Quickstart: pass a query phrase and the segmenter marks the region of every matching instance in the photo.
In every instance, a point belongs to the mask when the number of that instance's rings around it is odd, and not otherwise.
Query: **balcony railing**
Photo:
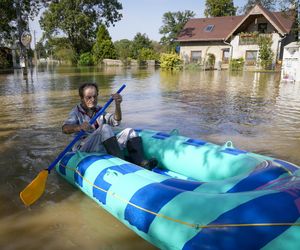
[[[272,38],[272,34],[270,33],[262,33],[254,32],[252,33],[240,33],[239,36],[239,45],[254,45],[258,44],[258,41],[259,37],[267,37]]]

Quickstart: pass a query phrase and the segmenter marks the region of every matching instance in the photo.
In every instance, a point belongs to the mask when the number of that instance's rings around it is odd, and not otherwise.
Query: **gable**
[[[283,36],[290,33],[294,21],[290,16],[283,12],[271,12],[263,8],[261,5],[257,4],[258,5],[254,6],[252,10],[246,15],[244,17],[241,21],[228,35],[225,40],[229,39],[234,33],[237,33],[243,31],[248,24],[249,26],[249,23],[253,23],[257,21],[258,18],[263,16],[273,27],[281,36]]]

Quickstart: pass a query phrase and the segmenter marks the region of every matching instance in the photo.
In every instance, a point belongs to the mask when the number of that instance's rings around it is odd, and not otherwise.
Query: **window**
[[[255,65],[257,60],[257,56],[258,52],[253,50],[254,51],[248,50],[250,51],[246,51],[245,62],[246,60],[246,65]]]
[[[205,32],[212,32],[212,31],[214,27],[214,25],[207,25],[204,29]]]
[[[202,51],[191,51],[191,62],[194,63],[200,63],[202,59]]]
[[[261,33],[267,33],[267,23],[259,23],[258,26],[258,32]]]
[[[228,48],[224,49],[223,48],[222,61],[224,63],[228,63],[230,54],[230,49]]]

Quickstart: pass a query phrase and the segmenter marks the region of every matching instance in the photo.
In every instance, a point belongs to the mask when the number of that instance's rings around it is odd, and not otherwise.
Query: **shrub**
[[[183,63],[178,54],[172,53],[168,54],[166,53],[162,53],[160,57],[160,67],[164,69],[171,70],[178,70],[182,68],[183,64]]]
[[[236,71],[241,70],[243,69],[244,65],[244,59],[242,58],[238,58],[240,59],[231,59],[230,61],[230,65],[229,63],[230,70]]]
[[[93,57],[91,53],[90,52],[86,52],[86,53],[81,54],[79,59],[78,61],[78,65],[81,66],[90,66],[94,65]]]
[[[274,54],[271,48],[272,42],[272,41],[271,37],[261,36],[260,36],[258,40],[259,50],[259,54],[260,64],[263,69],[269,69],[272,64]]]
[[[147,48],[141,48],[143,49],[139,50],[138,59],[138,61],[155,60],[158,60],[158,56],[154,51],[153,49]]]

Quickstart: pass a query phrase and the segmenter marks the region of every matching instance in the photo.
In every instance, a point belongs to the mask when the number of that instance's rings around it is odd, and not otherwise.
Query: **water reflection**
[[[197,71],[167,72],[152,68],[147,69],[112,67],[102,68],[80,68],[47,66],[31,73],[26,81],[20,71],[8,74],[0,74],[0,97],[3,105],[0,114],[0,140],[1,144],[0,179],[0,249],[15,249],[21,246],[33,249],[46,244],[45,249],[61,248],[60,249],[78,248],[97,249],[101,248],[126,249],[152,248],[152,246],[132,233],[93,202],[62,180],[53,172],[49,177],[46,192],[42,199],[30,209],[24,209],[18,197],[19,192],[41,169],[46,168],[57,155],[68,144],[70,137],[61,134],[61,124],[70,110],[78,101],[77,89],[81,83],[89,81],[98,82],[100,89],[100,103],[105,103],[112,92],[118,89],[121,84],[126,83],[127,87],[123,93],[124,98],[123,107],[124,118],[123,127],[146,128],[155,129],[167,132],[177,128],[184,135],[211,141],[220,144],[230,140],[239,148],[269,155],[300,164],[300,157],[298,153],[300,146],[300,105],[299,100],[300,88],[299,83],[279,83],[278,74],[239,72],[230,74],[226,71]],[[14,241],[14,236],[18,235],[18,241]]]

